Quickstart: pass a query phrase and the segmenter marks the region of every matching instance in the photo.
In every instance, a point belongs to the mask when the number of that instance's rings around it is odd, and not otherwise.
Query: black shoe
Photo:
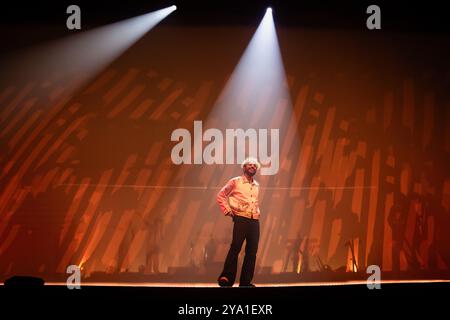
[[[257,287],[255,285],[250,283],[251,284],[240,284],[239,287],[250,287],[248,288]]]
[[[229,287],[231,286],[229,282],[229,279],[227,277],[223,276],[222,276],[218,279],[218,283],[220,287]]]

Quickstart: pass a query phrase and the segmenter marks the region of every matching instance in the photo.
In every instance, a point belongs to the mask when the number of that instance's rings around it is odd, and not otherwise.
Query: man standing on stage
[[[218,282],[221,287],[232,287],[236,278],[238,257],[244,240],[246,240],[245,255],[242,267],[239,286],[244,287],[255,287],[251,282],[254,274],[254,272],[260,232],[259,223],[260,212],[258,203],[259,185],[253,178],[260,166],[259,162],[254,158],[248,158],[242,163],[243,175],[231,179],[227,183],[220,191],[217,196],[217,201],[222,212],[227,216],[232,217],[234,223],[232,243],[225,261],[223,271],[219,277]]]

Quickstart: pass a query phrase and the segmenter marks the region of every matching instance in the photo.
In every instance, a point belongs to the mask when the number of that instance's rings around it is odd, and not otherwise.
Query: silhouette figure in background
[[[428,257],[427,261],[429,269],[434,270],[438,268],[438,235],[441,231],[439,229],[446,225],[442,219],[441,219],[445,210],[437,195],[435,194],[433,189],[433,193],[426,193],[422,198],[422,206],[425,213],[425,217],[427,217],[432,221],[431,223],[433,228],[428,232],[424,233],[427,235],[425,243],[425,248],[428,253],[427,256]],[[428,227],[428,223],[425,225]]]
[[[304,242],[303,250],[299,251],[302,255],[302,261],[300,271],[300,273],[310,272],[309,262],[310,264],[310,240],[307,236],[306,238],[305,236],[303,244]]]
[[[360,236],[360,225],[357,214],[352,211],[350,194],[348,194],[346,202],[344,199],[338,203],[335,209],[332,213],[335,219],[341,219],[342,223],[342,226],[340,234],[336,251],[330,259],[330,264],[334,266],[341,266],[337,269],[346,271],[347,260],[349,249],[348,244],[356,238]]]
[[[147,234],[148,236],[147,245],[146,260],[147,268],[148,272],[157,274],[160,273],[159,265],[160,263],[160,243],[162,240],[162,231],[163,221],[161,217],[156,217],[150,224],[149,229]]]
[[[286,272],[289,267],[289,264],[292,260],[292,272],[297,273],[299,272],[300,256],[304,254],[304,251],[301,250],[301,246],[303,242],[304,238],[300,235],[299,234],[295,240],[291,240],[289,245],[288,246],[288,252],[284,265],[284,272]],[[303,258],[302,261],[303,263]]]
[[[294,273],[298,273],[299,269],[298,271],[300,260],[300,255],[301,247],[300,249],[301,244],[303,241],[302,237],[299,235],[293,244],[291,252],[292,252],[292,259],[293,271]]]
[[[419,196],[414,199],[412,203],[412,207],[413,213],[415,217],[414,230],[412,242],[408,249],[408,261],[410,269],[414,270],[418,270],[422,268],[425,263],[424,258],[421,254],[421,246],[422,242],[426,240],[427,234],[427,217],[423,203]]]
[[[400,272],[400,257],[401,253],[404,243],[406,224],[409,208],[409,202],[407,198],[404,194],[398,194],[388,216],[388,222],[391,228],[392,232],[392,272]]]

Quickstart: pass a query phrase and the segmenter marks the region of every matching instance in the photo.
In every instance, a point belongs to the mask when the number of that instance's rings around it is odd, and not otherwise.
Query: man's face
[[[245,174],[251,177],[255,175],[257,170],[257,166],[254,164],[245,164],[243,168]]]

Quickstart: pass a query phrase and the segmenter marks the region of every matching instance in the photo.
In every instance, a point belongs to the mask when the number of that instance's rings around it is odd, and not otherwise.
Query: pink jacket
[[[235,214],[241,216],[254,219],[259,219],[260,215],[260,211],[258,201],[259,189],[259,185],[254,179],[253,182],[249,182],[246,177],[243,175],[230,179],[227,183],[219,192],[216,199],[222,212],[225,214],[231,211]]]

